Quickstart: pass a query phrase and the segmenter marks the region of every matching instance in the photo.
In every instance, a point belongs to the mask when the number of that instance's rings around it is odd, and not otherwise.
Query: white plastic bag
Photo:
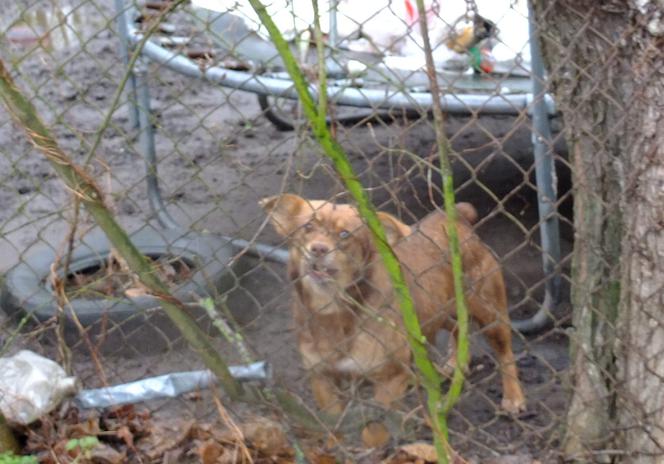
[[[26,425],[36,420],[56,408],[65,397],[72,394],[76,391],[76,378],[68,377],[63,369],[56,363],[31,351],[23,350],[10,357],[0,358],[0,411],[8,421]]]

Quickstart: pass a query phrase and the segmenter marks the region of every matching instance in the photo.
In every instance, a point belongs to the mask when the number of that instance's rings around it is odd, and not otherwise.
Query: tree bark
[[[664,3],[660,0],[606,1],[582,0],[532,0],[542,48],[556,102],[563,115],[572,166],[576,232],[572,274],[573,332],[572,341],[571,398],[567,416],[563,450],[567,458],[581,461],[647,463],[664,462]]]

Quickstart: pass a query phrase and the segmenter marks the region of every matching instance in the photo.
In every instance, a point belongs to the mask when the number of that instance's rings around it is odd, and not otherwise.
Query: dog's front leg
[[[310,384],[314,399],[318,407],[325,412],[330,414],[337,415],[342,413],[345,405],[340,396],[336,378],[330,374],[328,367],[316,345],[311,340],[311,336],[307,333],[302,333],[299,342],[299,348],[303,363],[310,377]]]

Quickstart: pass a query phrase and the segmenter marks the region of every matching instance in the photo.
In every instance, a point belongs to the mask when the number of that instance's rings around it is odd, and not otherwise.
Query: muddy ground
[[[178,222],[193,230],[279,244],[256,204],[260,198],[284,191],[297,192],[312,198],[345,198],[342,185],[307,133],[280,132],[263,117],[255,95],[190,80],[163,67],[149,66],[159,177],[168,209]],[[74,2],[56,2],[71,20],[64,26],[76,32],[62,44],[62,28],[49,21],[52,2],[18,2],[2,20],[2,46],[17,84],[29,95],[63,148],[78,162],[84,161],[124,72],[117,53],[117,36],[109,27],[114,16],[105,2],[88,2],[78,8]],[[481,215],[476,231],[502,260],[514,319],[534,314],[544,295],[528,117],[449,116],[446,127],[454,148],[464,161],[454,161],[458,199],[473,202]],[[558,421],[565,408],[564,373],[568,363],[565,327],[569,318],[566,276],[555,328],[536,336],[515,335],[514,347],[529,404],[528,412],[515,419],[496,413],[501,390],[490,354],[479,336],[473,337],[474,356],[463,398],[450,417],[454,446],[462,455],[482,457],[520,452],[545,459],[556,442]],[[0,271],[9,271],[34,246],[46,243],[61,248],[71,214],[71,198],[51,169],[4,113],[0,114]],[[420,162],[431,157],[435,143],[430,119],[398,119],[392,122],[337,128],[337,135],[377,206],[412,223],[431,210],[430,187],[436,202],[438,180]],[[296,352],[288,307],[288,286],[283,265],[246,258],[243,273],[226,300],[257,356],[272,362],[276,381],[310,401],[306,380]],[[91,167],[122,224],[132,231],[155,222],[146,197],[145,170],[136,146],[136,131],[129,126],[128,107],[123,104],[113,113]],[[181,344],[162,316],[157,315],[144,327],[116,327],[107,339],[93,338],[102,353],[104,370],[111,383],[134,380],[146,376],[201,367],[199,359]],[[165,416],[214,414],[208,403],[191,399],[149,403],[148,407]],[[79,342],[73,367],[87,387],[100,385],[100,374]],[[34,328],[10,347],[26,346],[56,357],[53,341]],[[33,14],[22,17],[31,28],[44,32],[43,24],[50,24],[41,41],[23,40],[9,34],[23,7]],[[561,206],[562,250],[565,257],[571,252],[570,207],[568,200]],[[558,142],[560,195],[568,195],[564,145]],[[233,363],[240,361],[218,336],[215,341]],[[17,320],[4,318],[0,331],[9,334]],[[562,266],[564,277],[570,271],[567,257]],[[246,410],[230,407],[240,416]],[[429,438],[425,430],[419,438]]]

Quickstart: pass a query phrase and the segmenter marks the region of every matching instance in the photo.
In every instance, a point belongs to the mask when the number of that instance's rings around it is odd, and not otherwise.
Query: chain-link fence
[[[206,375],[160,383],[158,397],[121,407],[123,399],[107,392],[98,398],[105,408],[86,408],[81,395],[39,423],[20,430],[28,450],[46,462],[71,462],[78,452],[64,449],[75,439],[96,435],[108,462],[288,462],[304,454],[309,461],[429,462],[428,448],[402,445],[432,441],[422,390],[415,380],[389,287],[355,212],[330,205],[352,203],[344,185],[314,138],[281,58],[248,3],[72,0],[24,1],[3,4],[0,33],[3,61],[20,89],[28,96],[65,153],[86,168],[103,191],[106,203],[185,308],[223,359],[232,366],[261,361],[249,374],[264,392],[251,400],[231,401],[219,390],[205,387]],[[449,415],[450,446],[471,463],[503,457],[546,460],[555,457],[567,403],[564,375],[568,366],[569,260],[572,244],[570,178],[563,129],[544,79],[539,51],[531,45],[526,1],[457,2],[426,3],[451,155],[457,201],[473,204],[478,216],[461,206],[462,249],[471,318],[471,358],[461,399]],[[59,362],[87,390],[205,368],[203,362],[81,206],[81,199],[66,187],[6,112],[0,118],[2,297],[0,336],[5,357],[27,348]],[[319,69],[325,65],[329,93],[328,127],[345,152],[375,207],[397,221],[395,246],[418,307],[433,311],[424,326],[431,358],[442,368],[451,354],[449,330],[455,330],[447,249],[432,257],[431,248],[448,242],[426,228],[443,204],[432,109],[415,1],[371,1],[360,4],[341,0],[319,5],[326,48],[323,64],[317,59],[311,2],[274,2],[269,8],[316,93]],[[500,314],[505,306],[514,326],[510,339],[519,379],[509,358],[510,332]],[[527,402],[524,409],[516,392],[519,381]]]

